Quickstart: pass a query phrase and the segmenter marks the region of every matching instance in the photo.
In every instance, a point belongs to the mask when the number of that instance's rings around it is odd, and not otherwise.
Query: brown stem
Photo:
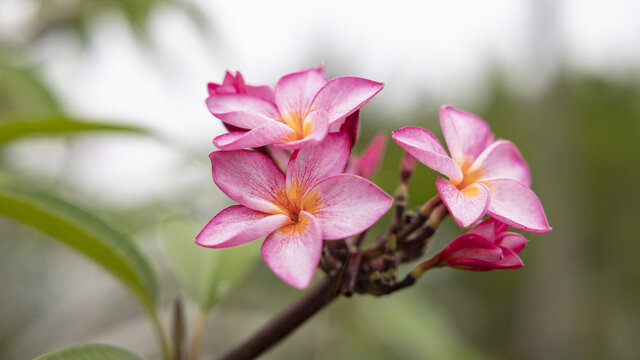
[[[230,360],[253,359],[266,350],[284,338],[301,324],[334,300],[339,294],[338,285],[336,281],[328,277],[325,277],[297,302],[273,319],[267,324],[259,329],[252,337],[229,352],[219,359],[224,360]]]

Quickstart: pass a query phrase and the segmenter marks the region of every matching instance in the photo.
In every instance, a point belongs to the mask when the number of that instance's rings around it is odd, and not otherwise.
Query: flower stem
[[[238,360],[253,359],[266,350],[284,338],[301,324],[311,317],[330,303],[340,294],[339,289],[338,282],[326,276],[308,292],[297,302],[273,319],[259,330],[250,338],[246,341],[222,356],[220,360]]]
[[[196,360],[198,359],[202,343],[202,340],[206,329],[207,321],[207,313],[201,310],[198,315],[195,326],[194,332],[189,351],[189,360]]]

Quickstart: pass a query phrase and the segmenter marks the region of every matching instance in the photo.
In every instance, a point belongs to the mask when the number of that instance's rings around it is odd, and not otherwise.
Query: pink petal
[[[313,145],[323,141],[328,132],[328,119],[325,114],[320,111],[311,111],[306,117],[304,121],[311,124],[311,132],[303,138],[298,140],[289,141],[285,140],[285,141],[274,145],[276,148],[284,150],[294,150]]]
[[[313,102],[313,108],[323,109],[329,115],[330,124],[344,120],[345,117],[359,109],[364,105],[383,88],[384,84],[361,78],[355,77],[339,77],[328,82],[319,92]]]
[[[499,246],[507,248],[511,250],[516,254],[520,252],[527,244],[527,240],[520,234],[513,232],[506,232],[499,237],[495,242]]]
[[[506,232],[508,228],[508,225],[500,221],[493,218],[488,218],[477,225],[467,232],[469,234],[473,234],[484,237],[486,239],[492,242],[495,242],[498,236]]]
[[[284,117],[287,113],[294,112],[303,116],[309,111],[312,102],[318,92],[327,82],[327,80],[321,68],[312,68],[307,70],[283,76],[277,83],[275,89],[275,100],[279,110]]]
[[[482,218],[486,212],[489,205],[489,191],[484,185],[478,183],[467,186],[461,191],[449,182],[439,176],[436,182],[437,190],[443,202],[458,225],[462,227],[467,227],[473,224]]]
[[[265,241],[262,246],[262,255],[264,260],[274,273],[288,284],[299,289],[304,289],[311,283],[320,259],[322,251],[322,239],[319,225],[314,217],[308,212],[300,211],[300,221],[296,224],[287,225],[272,233]]]
[[[238,70],[236,73],[238,93],[243,93],[260,98],[271,103],[275,104],[275,100],[274,93],[270,86],[265,85],[259,86],[255,86],[247,85],[241,73]]]
[[[389,209],[393,201],[392,197],[387,194],[374,184],[363,178],[349,174],[340,174],[321,181],[308,191],[303,202],[310,207],[305,209],[312,213],[321,226],[323,238],[327,240],[342,239],[360,233],[375,224]]]
[[[536,233],[545,233],[551,231],[543,209],[539,200],[533,191],[528,187],[514,180],[506,179],[485,181],[484,183],[491,192],[488,213],[495,218],[508,224],[513,227]]]
[[[502,251],[500,248],[484,238],[476,235],[467,233],[458,237],[451,242],[438,256],[442,263],[451,264],[455,263],[456,260],[465,259],[470,259],[479,260],[487,262],[492,262],[499,261],[502,257]]]
[[[473,114],[448,106],[443,106],[440,110],[440,124],[450,153],[453,159],[461,166],[466,163],[470,163],[474,161],[486,147],[488,142],[492,137],[489,127],[483,119]]]
[[[249,131],[242,131],[227,133],[216,137],[213,142],[216,147],[222,150],[228,151],[259,147],[284,141],[292,132],[291,128],[279,122],[272,121]]]
[[[386,144],[386,134],[382,132],[376,135],[369,145],[357,159],[358,167],[354,173],[365,178],[371,178],[376,172],[383,156]]]
[[[473,172],[477,170],[481,171],[481,181],[497,179],[510,179],[515,180],[529,187],[531,183],[530,171],[517,148],[510,141],[502,140],[498,140],[485,149],[478,157],[468,171]]]
[[[392,132],[392,138],[404,149],[418,160],[427,166],[447,176],[451,181],[458,182],[462,180],[463,175],[461,170],[457,163],[450,157],[447,154],[439,141],[430,131],[423,128],[410,126],[399,129]]]
[[[294,186],[298,186],[305,191],[321,180],[330,176],[342,173],[345,167],[349,153],[349,141],[346,132],[328,134],[322,142],[316,145],[303,148],[293,153],[291,157],[287,168],[286,177],[287,188],[290,189]]]
[[[210,154],[212,166],[213,179],[220,189],[233,200],[254,210],[274,214],[282,212],[276,204],[278,200],[277,194],[285,190],[285,176],[272,160],[259,152],[244,150],[236,151],[217,151]]]
[[[223,121],[235,126],[247,129],[251,129],[262,125],[266,122],[279,118],[279,113],[273,104],[262,99],[245,94],[225,94],[221,95],[214,95],[209,97],[206,102],[210,112]]]
[[[282,214],[271,215],[253,210],[241,205],[235,205],[225,209],[213,218],[196,237],[196,243],[202,246],[212,248],[223,248],[241,245],[260,238],[267,235],[285,225],[291,223],[291,219],[287,216]]]
[[[359,109],[348,116],[345,119],[344,123],[340,124],[339,130],[334,131],[330,128],[329,132],[345,131],[349,136],[350,143],[350,147],[352,150],[358,138],[359,126]],[[336,126],[337,123],[334,122],[333,126]]]

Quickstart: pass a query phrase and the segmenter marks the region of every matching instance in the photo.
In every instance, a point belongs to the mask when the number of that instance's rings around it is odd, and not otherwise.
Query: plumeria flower
[[[227,124],[246,130],[232,132],[218,136],[214,140],[215,146],[222,150],[235,150],[258,147],[270,144],[282,149],[293,150],[318,143],[323,140],[329,131],[338,131],[345,118],[365,104],[382,89],[384,84],[357,77],[341,77],[328,81],[320,68],[313,68],[308,70],[286,75],[279,79],[274,90],[274,102],[267,101],[258,97],[247,94],[214,94],[209,96],[207,103],[210,112]]]
[[[351,155],[348,162],[345,172],[354,174],[369,179],[375,175],[383,156],[386,145],[386,135],[381,132],[376,135],[365,149],[360,155]]]
[[[531,179],[529,169],[516,147],[507,140],[495,140],[484,120],[470,113],[445,105],[440,112],[440,123],[451,156],[448,155],[436,137],[428,130],[418,127],[407,127],[393,131],[392,137],[399,145],[425,165],[447,176],[449,180],[439,177],[436,183],[437,190],[443,202],[457,223],[463,227],[471,226],[487,214],[516,228],[538,233],[544,233],[551,230],[539,199],[530,188]]]
[[[227,208],[214,217],[197,236],[196,241],[201,246],[213,248],[223,248],[240,245],[267,236],[262,246],[262,256],[272,271],[290,285],[302,289],[310,284],[321,257],[323,240],[343,239],[362,232],[372,226],[391,206],[392,198],[368,180],[351,174],[342,174],[349,155],[349,140],[345,132],[329,134],[322,143],[293,152],[285,175],[271,159],[259,152],[246,150],[228,151],[217,151],[210,154],[214,181],[222,191],[239,204]]]
[[[527,241],[522,235],[512,232],[507,232],[508,225],[492,218],[488,218],[465,234],[454,239],[436,258],[438,266],[446,266],[475,271],[485,271],[495,269],[508,269],[521,268],[523,263],[517,254],[525,247]]]

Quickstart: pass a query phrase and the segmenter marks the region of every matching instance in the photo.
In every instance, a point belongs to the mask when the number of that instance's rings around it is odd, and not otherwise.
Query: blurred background
[[[269,359],[636,359],[640,357],[640,269],[640,238],[635,230],[640,213],[640,3],[634,0],[405,1],[328,1],[85,0],[1,0],[0,5],[0,130],[0,175],[85,209],[127,236],[150,263],[159,288],[156,304],[167,328],[174,299],[183,298],[189,337],[201,313],[209,313],[202,351],[203,359],[220,355],[302,294],[277,279],[257,256],[259,244],[217,251],[195,247],[193,237],[213,215],[232,203],[211,182],[208,153],[214,150],[211,140],[224,129],[205,107],[207,82],[222,82],[225,70],[241,70],[249,85],[274,84],[281,75],[325,63],[328,76],[354,75],[384,82],[386,88],[362,110],[359,152],[376,133],[408,125],[424,126],[441,136],[437,117],[440,104],[448,103],[484,117],[496,135],[515,142],[532,168],[533,188],[542,201],[554,232],[542,235],[527,234],[529,245],[522,253],[524,269],[483,273],[446,269],[432,271],[413,287],[385,298],[357,297],[340,299],[263,357]],[[150,319],[131,293],[91,259],[10,217],[0,215],[0,359],[27,359],[64,347],[87,343],[107,343],[128,349],[148,360],[161,357]],[[415,207],[435,194],[436,173],[420,165],[411,181],[410,204]],[[373,180],[391,194],[397,183],[400,148],[389,140],[383,166]],[[447,218],[430,252],[435,252],[463,231]],[[9,125],[62,120],[74,126],[38,128],[9,136]]]

